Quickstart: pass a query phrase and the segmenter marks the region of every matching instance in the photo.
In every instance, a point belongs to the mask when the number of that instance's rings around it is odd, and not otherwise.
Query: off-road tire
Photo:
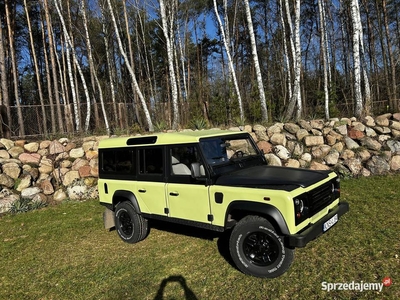
[[[294,249],[289,248],[284,245],[283,237],[278,235],[271,223],[264,218],[257,216],[247,216],[240,220],[232,231],[229,242],[229,248],[232,259],[239,270],[246,274],[258,277],[267,278],[272,278],[280,276],[288,270],[294,258]]]
[[[139,214],[135,210],[132,204],[127,201],[117,204],[115,211],[115,227],[120,238],[124,241],[131,244],[136,243],[144,239],[148,234],[148,220],[144,218]]]

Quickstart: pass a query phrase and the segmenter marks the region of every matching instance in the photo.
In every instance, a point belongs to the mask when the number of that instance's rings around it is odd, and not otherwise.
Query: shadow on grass
[[[217,232],[190,226],[184,226],[179,224],[171,223],[164,222],[155,220],[151,220],[150,227],[160,230],[197,238],[208,240],[212,241],[217,238],[218,239],[217,244],[218,250],[221,256],[233,267],[237,269],[231,257],[229,249],[229,241],[231,230],[227,230],[223,232]]]
[[[176,276],[171,276],[165,279],[163,279],[161,283],[157,293],[154,299],[155,300],[163,300],[164,298],[164,293],[166,288],[169,283],[179,283],[181,287],[184,291],[185,300],[196,300],[198,299],[191,289],[188,287],[186,281],[184,277],[180,275]]]

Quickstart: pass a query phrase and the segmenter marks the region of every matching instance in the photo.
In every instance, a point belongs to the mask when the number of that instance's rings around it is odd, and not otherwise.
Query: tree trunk
[[[264,88],[262,76],[259,62],[255,37],[252,18],[250,9],[249,0],[245,0],[244,2],[246,10],[246,15],[251,43],[252,53],[254,65],[256,73],[258,87],[260,99],[261,109],[262,115],[262,119],[264,122],[268,122],[268,113],[266,103],[265,93]]]
[[[41,105],[42,116],[43,128],[43,132],[46,136],[48,133],[45,107],[44,105],[43,90],[42,90],[39,66],[38,65],[36,53],[34,45],[34,40],[33,38],[31,25],[29,13],[28,9],[27,0],[24,0],[24,4],[25,12],[27,20],[28,29],[30,41],[32,59],[34,64],[36,78],[39,97]]]
[[[111,95],[112,107],[113,114],[114,118],[114,127],[117,122],[116,123],[116,119],[122,119],[122,115],[121,118],[117,118],[118,114],[116,100],[116,91],[114,79],[113,65],[111,59],[112,55],[110,55],[110,51],[108,35],[108,31],[106,25],[106,18],[105,20],[103,9],[101,9],[102,26],[104,34],[103,37],[105,48],[106,58],[106,62],[108,73],[109,82]]]
[[[59,98],[58,78],[57,73],[55,53],[54,39],[52,25],[50,17],[50,13],[48,4],[48,0],[43,0],[43,4],[45,12],[45,16],[47,29],[51,66],[53,85],[53,89],[48,91],[49,94],[54,92],[54,98],[56,102],[58,122],[58,127],[60,132],[64,132],[63,120],[62,115]],[[53,97],[49,97],[51,113],[52,132],[55,133],[57,132],[55,117],[54,105],[53,100],[52,102]]]
[[[285,0],[285,6],[287,22],[289,27],[290,37],[290,42],[292,59],[294,79],[293,84],[293,93],[289,100],[288,107],[285,116],[286,119],[291,119],[296,108],[295,118],[298,119],[301,117],[302,109],[300,80],[301,80],[301,55],[300,32],[300,7],[301,3],[300,0],[295,0],[295,9],[294,30],[293,28],[292,21],[290,13],[290,8],[288,0]]]
[[[354,79],[355,101],[355,117],[361,117],[363,110],[363,106],[361,86],[361,72],[360,49],[360,35],[361,25],[359,22],[359,11],[358,0],[351,0],[351,13],[353,28],[353,51],[354,73]]]
[[[391,86],[392,87],[388,86],[390,92],[389,95],[390,106],[391,110],[398,109],[398,107],[396,107],[395,103],[397,96],[396,72],[396,64],[394,61],[394,56],[392,47],[390,31],[388,21],[387,5],[386,0],[382,0],[383,12],[384,22],[385,32],[385,36],[387,45],[387,49],[389,58],[391,78]]]
[[[19,81],[18,80],[18,71],[16,58],[14,44],[14,30],[11,26],[11,20],[9,4],[9,0],[5,0],[5,8],[7,28],[8,29],[9,45],[11,59],[12,73],[13,77],[14,97],[15,103],[17,107],[18,120],[19,130],[19,136],[25,136],[25,127],[21,108],[20,101],[18,86]]]
[[[216,0],[213,0],[215,14],[220,28],[222,39],[224,44],[225,50],[227,56],[230,73],[232,77],[233,82],[238,100],[239,111],[240,117],[240,121],[243,122],[245,121],[244,113],[243,109],[242,100],[240,93],[237,79],[236,74],[234,67],[229,44],[228,45],[228,40],[226,39],[224,27],[222,23],[221,19],[219,15]]]
[[[172,101],[173,111],[173,118],[172,129],[177,129],[179,125],[180,118],[178,106],[178,92],[175,72],[174,59],[174,49],[173,51],[174,43],[173,37],[174,21],[174,15],[176,7],[176,2],[174,1],[169,2],[169,9],[168,16],[167,15],[165,8],[164,0],[159,0],[160,6],[160,10],[162,22],[162,28],[166,42],[167,54],[168,61],[169,75],[171,90]],[[169,22],[168,24],[167,18],[168,17]]]
[[[325,117],[327,120],[330,118],[329,109],[329,99],[328,76],[328,71],[327,64],[328,66],[327,55],[327,50],[326,48],[327,44],[325,39],[326,37],[326,28],[325,7],[324,0],[318,0],[318,4],[320,21],[320,35],[321,39],[320,42],[320,46],[322,54],[322,62],[324,78],[324,99]]]
[[[365,100],[365,104],[363,108],[363,113],[369,115],[371,111],[372,104],[371,103],[371,95],[370,88],[369,79],[367,71],[367,65],[365,57],[364,42],[363,43],[364,38],[363,35],[362,24],[360,16],[360,12],[357,15],[357,23],[360,24],[359,31],[359,36],[361,61],[362,73],[363,77]]]
[[[6,60],[4,48],[3,29],[3,23],[0,17],[0,69],[1,91],[0,103],[1,115],[1,122],[0,127],[2,136],[6,138],[11,138],[11,116],[9,96],[8,84],[6,68]],[[4,115],[3,111],[3,107],[5,108],[6,112]]]
[[[287,89],[288,99],[292,99],[292,81],[291,77],[290,58],[287,43],[286,27],[286,23],[284,18],[283,5],[282,0],[280,0],[280,6],[279,4],[280,10],[280,19],[282,27],[283,36],[282,40],[283,40],[284,53],[284,57],[286,69],[286,72],[284,72],[284,68],[282,74],[286,73],[287,75],[287,79],[286,81],[287,85]],[[284,104],[286,104],[286,98],[287,97],[283,97]],[[286,93],[283,90],[283,95],[285,96]]]
[[[82,9],[81,10],[83,18],[83,22],[85,33],[85,37],[87,48],[88,57],[91,77],[93,89],[95,89],[95,85],[97,85],[97,88],[104,119],[106,130],[108,135],[110,135],[110,129],[108,121],[107,114],[104,103],[103,94],[103,93],[97,74],[94,65],[92,50],[87,23],[85,0],[81,0]],[[94,103],[96,106],[96,102],[94,99]]]
[[[91,107],[90,98],[85,78],[84,77],[83,72],[77,59],[77,55],[74,48],[69,34],[66,27],[64,19],[59,6],[57,2],[57,0],[54,0],[55,6],[61,22],[65,38],[66,38],[66,42],[67,50],[71,50],[72,52],[72,57],[81,79],[85,95],[87,102],[87,108],[85,124],[85,128],[84,129],[86,133],[88,131],[91,111],[90,112]],[[70,75],[71,77],[72,73],[70,70]]]
[[[129,72],[133,81],[136,93],[137,93],[142,104],[146,119],[149,131],[154,131],[154,128],[152,123],[150,114],[148,110],[147,105],[139,86],[137,81],[135,73],[130,64],[126,53],[123,47],[120,37],[117,23],[114,14],[111,4],[111,0],[107,0],[108,8],[109,8],[116,36],[119,48],[120,51],[124,59]]]

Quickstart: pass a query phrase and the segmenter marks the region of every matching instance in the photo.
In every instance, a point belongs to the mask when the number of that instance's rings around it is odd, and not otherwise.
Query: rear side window
[[[163,152],[162,148],[143,148],[139,150],[139,172],[144,175],[147,174],[151,174],[158,175],[163,174],[163,165],[164,167],[163,160]]]
[[[112,149],[102,150],[100,157],[101,157],[100,166],[101,173],[106,174],[115,174],[122,175],[133,174],[135,170],[135,151],[132,149],[128,149]]]

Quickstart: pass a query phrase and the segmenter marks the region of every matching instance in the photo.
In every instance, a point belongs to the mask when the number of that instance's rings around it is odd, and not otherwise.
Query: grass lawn
[[[338,224],[325,234],[305,247],[296,250],[294,263],[287,273],[275,279],[260,279],[244,275],[231,266],[223,238],[206,239],[193,229],[190,234],[177,234],[175,230],[161,230],[162,225],[158,224],[158,229],[152,229],[146,240],[134,245],[123,243],[115,231],[109,232],[103,229],[102,220],[103,208],[94,200],[83,202],[70,202],[18,215],[7,215],[0,218],[0,299],[303,299],[400,299],[400,176],[364,178],[342,181],[342,200],[350,202],[350,212],[340,219]],[[393,283],[380,291],[350,291],[338,290],[329,292],[322,290],[322,283],[381,283],[384,277],[390,277]]]

